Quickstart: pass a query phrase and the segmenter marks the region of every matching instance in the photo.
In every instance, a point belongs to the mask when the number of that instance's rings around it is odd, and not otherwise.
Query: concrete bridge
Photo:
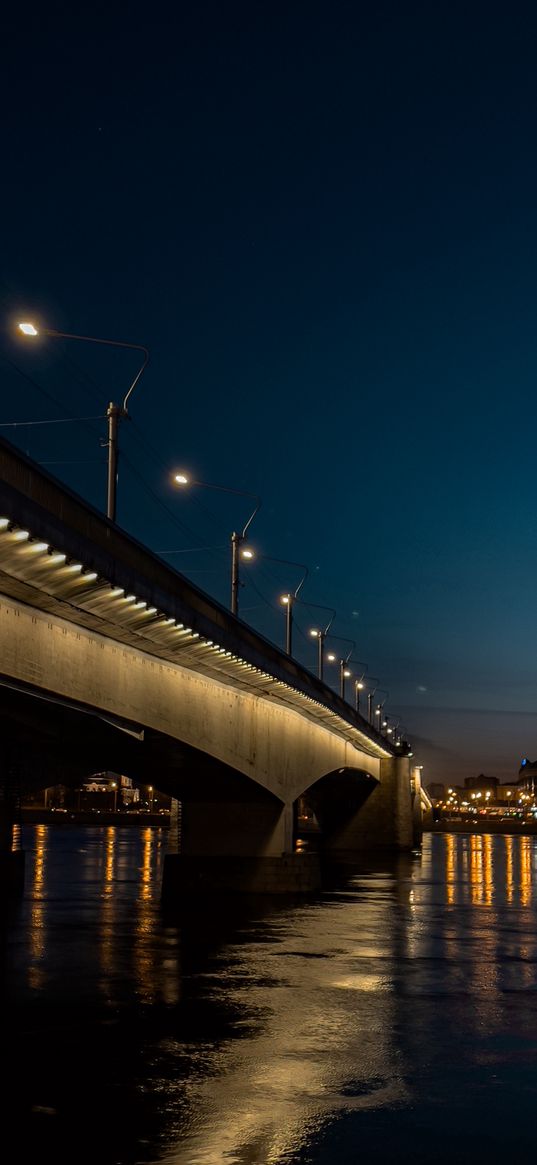
[[[11,791],[17,781],[27,788],[78,781],[94,770],[113,769],[164,790],[182,803],[181,852],[167,856],[166,886],[208,884],[261,891],[309,889],[318,884],[318,855],[296,852],[296,810],[300,797],[312,805],[321,825],[323,848],[343,855],[374,845],[408,850],[415,842],[419,818],[418,771],[411,773],[407,747],[390,743],[318,678],[256,633],[6,442],[0,440],[0,720],[2,735],[3,850],[9,847]]]

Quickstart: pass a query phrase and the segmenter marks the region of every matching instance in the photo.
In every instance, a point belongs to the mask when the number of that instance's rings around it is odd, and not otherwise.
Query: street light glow
[[[64,340],[81,341],[101,345],[135,350],[144,353],[143,362],[125,395],[122,406],[110,402],[106,412],[108,423],[108,438],[107,442],[108,454],[107,518],[115,523],[118,473],[118,430],[119,422],[128,416],[128,401],[149,361],[149,351],[145,346],[122,341],[71,333],[46,328],[42,330],[44,335]],[[18,329],[26,336],[36,337],[39,333],[34,324],[29,321],[18,322]]]
[[[280,599],[281,603],[285,605],[289,604],[289,595],[282,595]]]
[[[254,553],[252,550],[248,549],[243,549],[241,552],[241,556],[242,558],[250,560],[254,558]]]
[[[187,475],[180,473],[175,475],[174,479],[178,484],[185,485],[189,485],[189,479]]]

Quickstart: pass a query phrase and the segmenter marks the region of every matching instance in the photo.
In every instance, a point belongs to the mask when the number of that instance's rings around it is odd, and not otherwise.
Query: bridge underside
[[[140,729],[135,725],[63,700],[52,694],[28,690],[0,678],[0,730],[4,744],[4,761],[11,769],[11,783],[16,782],[22,793],[34,791],[59,783],[75,788],[93,773],[109,770],[128,776],[137,784],[152,784],[162,792],[183,802],[194,800],[224,800],[236,797],[251,802],[275,799],[260,786],[221,761],[166,734],[150,729]]]
[[[4,743],[3,756],[6,787],[29,791],[60,783],[74,788],[95,771],[112,770],[129,776],[137,783],[150,784],[182,802],[181,852],[167,856],[166,888],[168,892],[218,889],[267,892],[311,890],[319,885],[319,852],[296,853],[297,798],[283,799],[224,762],[169,735],[69,701],[53,693],[35,690],[6,677],[0,680],[0,729]],[[398,785],[405,789],[407,772],[400,772],[405,760],[382,762],[383,780],[363,769],[345,766],[324,775],[302,791],[319,823],[318,851],[353,853],[368,846],[402,846],[393,812]]]

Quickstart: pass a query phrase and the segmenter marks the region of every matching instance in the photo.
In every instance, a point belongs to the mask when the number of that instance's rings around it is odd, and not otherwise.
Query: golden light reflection
[[[153,830],[148,826],[143,833],[142,866],[141,864],[140,898],[146,902],[152,898],[152,856],[154,839],[155,835]]]
[[[108,977],[112,976],[114,969],[115,943],[115,927],[117,908],[117,885],[115,885],[116,865],[117,829],[113,826],[108,826],[105,832],[104,861],[104,869],[102,875],[102,907],[100,933],[101,937],[99,952],[102,971]],[[107,992],[108,986],[104,982],[103,989]]]
[[[478,905],[482,903],[484,898],[483,877],[483,836],[473,834],[470,838],[470,857],[469,864],[470,886],[470,895],[472,904]]]
[[[48,825],[36,825],[35,830],[35,848],[32,875],[32,885],[31,890],[32,900],[30,936],[32,959],[29,969],[28,980],[31,987],[37,990],[43,986],[44,980],[43,968],[41,963],[45,956],[46,939],[45,922],[45,902],[46,862],[49,829]]]
[[[531,863],[531,839],[527,836],[521,836],[519,840],[520,866],[520,905],[527,906],[531,903],[532,891],[531,878],[532,874]]]
[[[445,836],[445,854],[446,876],[446,900],[448,905],[453,905],[455,902],[456,861],[456,855],[457,851],[455,835],[447,833]]]
[[[491,908],[499,901],[526,907],[531,904],[533,896],[533,879],[532,858],[537,846],[534,838],[528,835],[495,837],[490,833],[465,835],[445,834],[443,838],[443,850],[446,902],[450,905],[467,901],[474,905],[481,905]]]
[[[133,950],[133,962],[141,998],[150,1001],[154,999],[157,980],[166,1003],[172,1004],[178,1001],[180,994],[180,980],[177,961],[176,947],[171,945],[170,957],[162,967],[155,968],[154,937],[158,923],[158,916],[155,910],[155,899],[158,899],[161,874],[159,867],[159,859],[163,851],[163,831],[147,827],[141,834],[142,847],[137,905],[138,909],[137,914]]]
[[[514,899],[514,838],[510,835],[506,835],[504,839],[505,845],[505,864],[506,872],[505,876],[506,892],[506,901],[511,904]]]
[[[262,1013],[263,1020],[241,1039],[222,1041],[212,1060],[212,1072],[192,1075],[188,1095],[196,1116],[186,1142],[171,1146],[166,1160],[216,1165],[224,1160],[273,1164],[292,1158],[310,1143],[313,1132],[341,1113],[393,1107],[410,1099],[394,1040],[397,1018],[394,984],[398,945],[405,940],[392,926],[394,905],[398,911],[397,878],[381,874],[356,881],[357,899],[349,890],[343,917],[339,900],[292,911],[288,921],[280,916],[262,926],[277,942],[250,942],[245,949],[233,942],[222,954],[225,962],[233,952],[234,977],[226,988],[226,1000],[237,1008],[237,1016]],[[267,992],[266,981],[274,982],[277,989]],[[368,1084],[362,1088],[361,1072],[365,1071]]]
[[[483,862],[484,884],[484,903],[488,906],[492,906],[493,892],[493,867],[492,844],[493,840],[490,834],[483,835]]]
[[[104,890],[105,895],[110,895],[113,890],[113,885],[115,873],[115,860],[116,842],[117,840],[115,827],[111,826],[106,829],[105,853]]]
[[[392,981],[389,976],[377,974],[360,973],[351,975],[334,982],[334,987],[338,989],[364,991],[369,992],[390,991],[392,988]]]

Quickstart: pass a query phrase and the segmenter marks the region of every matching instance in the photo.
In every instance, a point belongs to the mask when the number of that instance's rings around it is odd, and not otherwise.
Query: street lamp
[[[360,675],[354,679],[355,703],[355,708],[358,713],[360,710],[360,696],[366,685],[364,681],[368,666],[364,661],[360,661],[350,658],[348,663],[358,666],[362,670]]]
[[[400,721],[400,717],[392,724],[389,717],[385,717],[388,723],[387,734],[393,735],[393,742],[397,745],[397,731]]]
[[[325,628],[311,628],[309,634],[313,637],[318,639],[318,677],[322,682],[324,671],[324,644],[336,614],[335,610],[314,604],[309,603],[308,605],[317,609],[326,610],[330,612],[331,616],[329,621]]]
[[[107,513],[107,517],[115,523],[116,518],[118,467],[119,452],[118,443],[118,431],[119,421],[128,417],[128,402],[149,361],[149,352],[146,347],[133,343],[62,332],[53,329],[43,328],[38,329],[32,322],[23,322],[18,324],[19,332],[28,337],[36,337],[41,334],[48,337],[61,338],[135,350],[144,353],[144,359],[120,406],[112,402],[109,403],[106,414],[108,421],[108,436],[107,440],[108,452]]]
[[[117,784],[116,782],[112,782],[113,796],[114,794],[113,804],[113,806],[114,814],[117,810]]]
[[[262,503],[258,496],[247,491],[243,491],[224,486],[191,479],[185,472],[174,473],[174,481],[180,486],[198,486],[236,495],[255,499],[256,504],[241,533],[234,531],[231,536],[231,611],[237,618],[239,605],[238,598],[240,582],[239,573],[239,566],[240,558],[250,560],[254,558],[254,551],[248,548],[243,548],[249,526],[258,512]]]
[[[308,567],[301,563],[269,557],[263,555],[262,558],[269,561],[299,567],[304,573],[297,587],[294,592],[289,592],[281,596],[280,602],[285,606],[286,612],[286,652],[290,657],[292,654],[293,607],[298,599],[298,596],[308,576],[309,571]]]
[[[381,704],[378,705],[375,711],[375,715],[379,717],[378,730],[381,735],[382,733],[382,729],[384,725],[383,720],[383,711],[386,700],[389,696],[389,692],[385,690],[377,688],[376,691],[380,691],[384,695],[384,699]]]
[[[367,696],[368,706],[367,718],[369,723],[371,724],[373,720],[373,699],[379,682],[378,678],[369,676],[368,679],[368,684],[374,684],[375,686],[369,689]]]
[[[331,635],[330,638],[341,642],[351,643],[351,647],[346,656],[339,658],[340,697],[345,700],[345,691],[346,679],[350,677],[352,673],[349,669],[348,666],[352,653],[356,646],[355,642],[345,638]],[[327,657],[329,662],[336,662],[336,655],[331,653]]]
[[[407,731],[406,726],[401,725],[397,732],[396,738],[394,742],[397,747],[403,746],[404,735]]]

